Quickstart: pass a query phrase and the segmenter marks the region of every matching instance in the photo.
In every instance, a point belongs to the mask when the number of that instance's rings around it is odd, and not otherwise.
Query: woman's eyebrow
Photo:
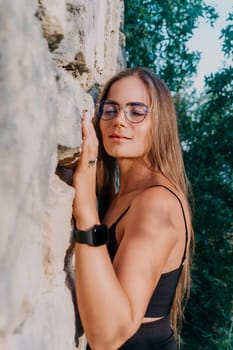
[[[145,105],[145,103],[140,101],[131,101],[129,102],[128,102],[124,105],[137,105],[135,106],[140,105]],[[115,104],[119,106],[121,105],[120,103],[114,100],[105,100],[105,103],[108,104]]]
[[[144,104],[146,103],[137,101],[134,101],[126,103],[126,105],[137,105],[135,106],[140,105],[146,105]]]
[[[105,103],[109,104],[113,104],[120,105],[117,101],[113,100],[105,100]]]

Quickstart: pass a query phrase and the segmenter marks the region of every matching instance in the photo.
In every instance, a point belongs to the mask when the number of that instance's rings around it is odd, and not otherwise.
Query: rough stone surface
[[[59,145],[66,149],[80,149],[81,143],[80,121],[83,108],[92,115],[94,108],[93,100],[103,82],[124,66],[122,51],[124,37],[120,30],[123,8],[123,1],[107,0],[17,0],[17,6],[14,0],[0,1],[0,155],[1,159],[0,178],[0,279],[0,350],[63,350],[76,349],[74,338],[77,334],[75,309],[72,297],[72,292],[67,286],[67,273],[72,281],[73,263],[70,243],[73,191],[71,187],[55,175],[58,160],[57,149]],[[69,266],[64,268],[64,261],[68,248],[71,252]],[[79,349],[85,349],[85,336],[79,340]]]

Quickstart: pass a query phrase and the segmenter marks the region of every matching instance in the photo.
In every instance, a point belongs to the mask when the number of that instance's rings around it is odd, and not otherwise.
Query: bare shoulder
[[[135,212],[143,210],[143,212],[146,210],[153,211],[154,214],[159,213],[172,213],[177,210],[181,210],[181,205],[186,208],[187,204],[186,199],[176,190],[172,188],[166,186],[160,185],[158,186],[153,186],[148,188],[143,191],[137,196],[132,203],[132,207],[134,208]]]
[[[122,233],[119,250],[116,259],[116,265],[120,264],[127,258],[124,256],[130,257],[139,264],[140,258],[146,257],[152,271],[160,272],[160,273],[169,271],[179,266],[184,249],[185,239],[185,234],[184,219],[179,201],[176,196],[164,187],[155,186],[146,189],[141,192],[134,199],[131,204],[124,221],[122,221]],[[176,191],[175,193],[184,205],[185,199]]]
[[[182,212],[182,208],[184,209],[185,217],[188,218],[188,205],[184,196],[175,189],[164,186],[153,186],[146,189],[136,196],[131,205],[128,218],[128,224],[131,226],[138,227],[137,232],[143,232],[144,235],[147,232],[155,236],[163,235],[165,229],[167,237],[170,237],[174,243],[180,236],[181,229],[183,232],[184,224],[184,217]]]

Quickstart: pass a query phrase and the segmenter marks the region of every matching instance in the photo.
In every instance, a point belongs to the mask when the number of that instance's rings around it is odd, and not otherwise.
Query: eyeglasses
[[[98,109],[97,114],[100,119],[107,121],[111,120],[114,118],[118,115],[120,110],[123,109],[125,117],[129,123],[138,123],[142,122],[145,118],[149,110],[149,107],[143,103],[139,102],[131,102],[127,103],[124,107],[121,107],[116,101],[102,100],[98,106]]]

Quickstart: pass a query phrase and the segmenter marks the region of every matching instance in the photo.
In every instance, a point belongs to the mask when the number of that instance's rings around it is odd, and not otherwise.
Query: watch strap
[[[101,225],[95,225],[92,229],[85,231],[75,228],[73,232],[73,236],[74,240],[76,243],[80,243],[87,244],[91,246],[100,246],[108,243],[109,239],[109,233],[107,225],[103,224]]]

